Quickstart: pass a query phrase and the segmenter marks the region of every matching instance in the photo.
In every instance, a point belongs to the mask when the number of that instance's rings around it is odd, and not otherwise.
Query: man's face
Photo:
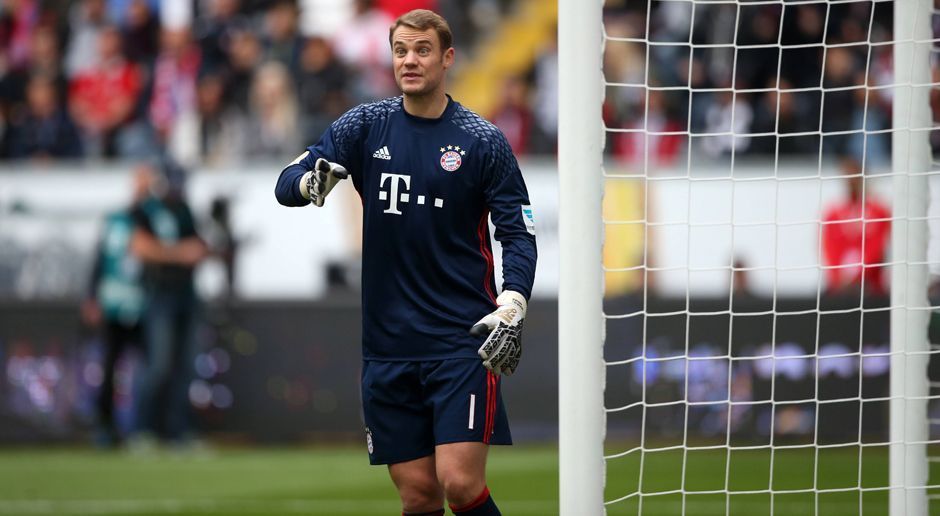
[[[402,92],[408,96],[421,96],[433,93],[441,87],[447,69],[454,63],[454,48],[442,49],[437,33],[433,28],[421,31],[405,26],[399,26],[393,34],[392,43],[393,64],[396,83]]]

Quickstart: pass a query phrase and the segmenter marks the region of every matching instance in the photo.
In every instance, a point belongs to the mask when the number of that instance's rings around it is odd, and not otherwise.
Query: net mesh
[[[892,1],[733,1],[651,0],[607,5],[604,12],[605,238],[606,500],[608,514],[887,514],[889,502],[891,366],[901,352],[891,349],[891,312],[932,313],[930,306],[890,301],[892,268],[939,270],[933,240],[902,256],[891,256],[891,230],[927,235],[935,232],[934,203],[927,214],[910,214],[895,204],[898,188],[892,168],[892,109],[898,86],[893,67],[895,46],[931,43],[931,80],[913,89],[930,89],[930,109],[940,108],[934,100],[934,40],[894,40]],[[931,383],[927,394],[906,397],[911,406],[927,401],[925,445],[930,456],[940,432],[939,383]],[[906,374],[940,379],[934,344],[920,352],[905,352]],[[925,490],[932,510],[939,511],[940,477],[931,460]],[[936,163],[927,172],[912,172],[905,177],[926,176],[930,191],[937,191]],[[931,127],[903,128],[911,135],[937,140]],[[913,294],[931,295],[929,305],[940,305],[926,281]],[[913,22],[933,27],[940,18],[936,11]],[[931,325],[929,343],[940,342]]]

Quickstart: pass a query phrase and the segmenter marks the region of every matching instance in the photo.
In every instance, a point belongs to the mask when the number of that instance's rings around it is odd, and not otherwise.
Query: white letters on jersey
[[[403,214],[398,209],[398,202],[408,202],[410,196],[407,192],[410,188],[410,182],[411,176],[405,175],[386,173],[381,173],[380,188],[384,187],[387,179],[392,179],[390,187],[391,195],[389,199],[389,192],[380,189],[379,194],[379,200],[389,200],[389,209],[384,210],[384,213],[390,213],[399,215]],[[399,196],[399,179],[404,182],[406,191]]]
[[[380,179],[380,189],[378,194],[379,200],[384,201],[389,200],[389,206],[383,212],[398,215],[403,215],[399,208],[399,203],[409,203],[411,200],[410,191],[411,176],[407,175],[387,173],[382,173]],[[435,208],[442,208],[444,203],[443,198],[433,198],[433,204]],[[423,205],[426,203],[426,195],[417,195],[416,204]],[[404,183],[403,191],[400,193],[400,182]],[[389,190],[384,189],[387,182],[390,183]]]

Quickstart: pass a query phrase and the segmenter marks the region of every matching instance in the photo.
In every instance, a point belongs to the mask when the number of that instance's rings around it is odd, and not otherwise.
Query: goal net
[[[752,0],[648,0],[641,3],[560,1],[560,127],[559,135],[561,272],[559,301],[561,514],[870,514],[921,515],[940,512],[940,473],[930,458],[940,435],[940,361],[932,361],[940,331],[929,324],[935,307],[940,309],[940,289],[930,289],[940,267],[935,197],[939,198],[931,145],[940,141],[932,132],[936,73],[933,28],[940,19],[931,0]]]

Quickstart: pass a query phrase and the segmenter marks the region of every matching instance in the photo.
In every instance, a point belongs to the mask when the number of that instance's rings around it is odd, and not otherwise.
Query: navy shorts
[[[479,359],[452,359],[448,360],[396,362],[376,361],[364,361],[362,373],[362,402],[370,464],[390,464],[412,460],[431,455],[436,445],[459,442],[482,442],[488,444],[512,444],[505,408],[500,393],[500,377],[486,370]]]

